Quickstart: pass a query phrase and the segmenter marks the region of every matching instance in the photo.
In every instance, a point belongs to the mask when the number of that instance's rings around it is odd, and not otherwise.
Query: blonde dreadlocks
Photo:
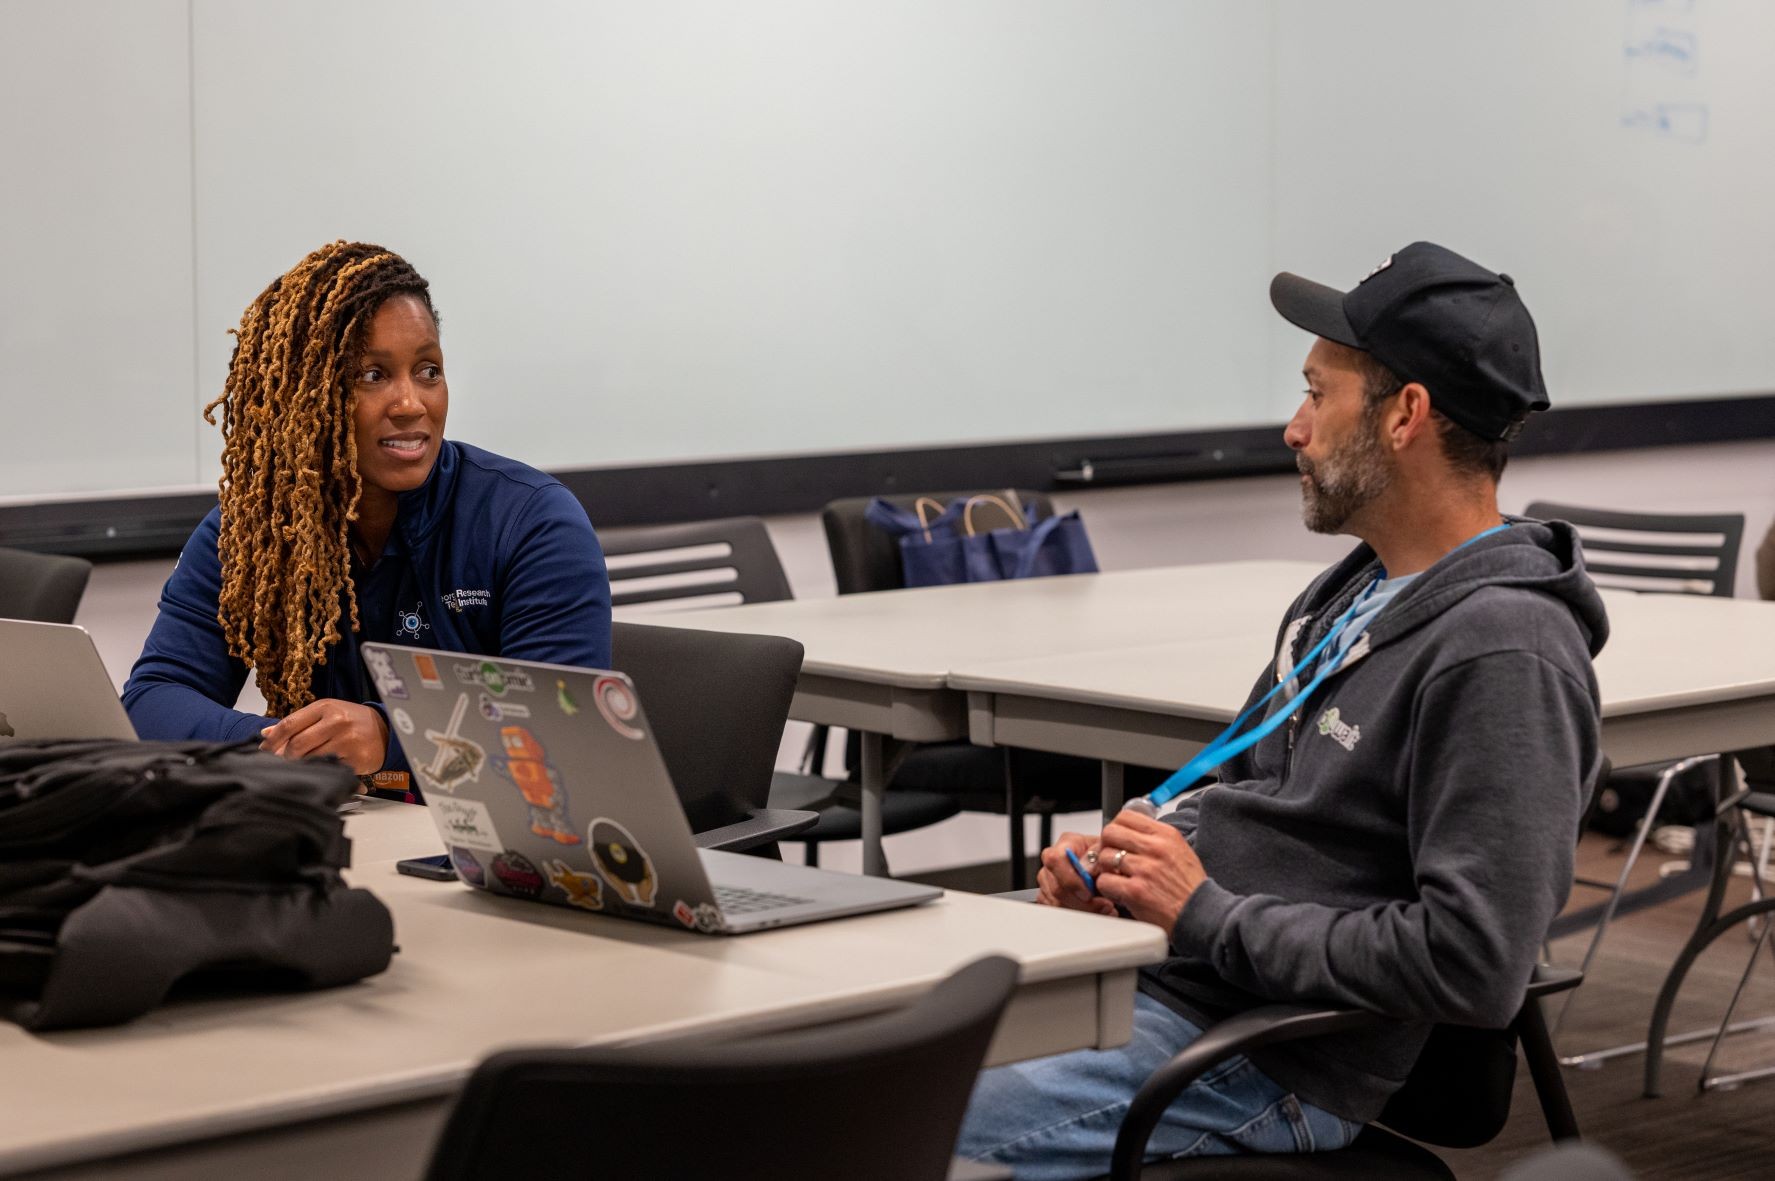
[[[243,313],[223,393],[203,409],[207,422],[221,406],[223,446],[218,547],[222,578],[218,616],[230,654],[253,668],[271,715],[282,717],[313,700],[312,673],[341,638],[340,617],[348,609],[351,630],[359,627],[349,533],[362,494],[353,422],[353,373],[365,329],[382,302],[399,293],[417,296],[436,319],[425,280],[404,259],[376,245],[338,241],[315,251],[265,289]]]

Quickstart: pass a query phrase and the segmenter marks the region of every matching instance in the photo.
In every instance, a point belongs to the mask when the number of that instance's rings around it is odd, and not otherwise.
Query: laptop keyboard
[[[812,900],[808,899],[731,886],[715,885],[714,890],[717,902],[724,915],[733,916],[764,911],[805,904]]]

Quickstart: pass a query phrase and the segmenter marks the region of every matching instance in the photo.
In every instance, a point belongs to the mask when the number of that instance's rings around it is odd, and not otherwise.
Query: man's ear
[[[1395,396],[1393,409],[1386,419],[1386,438],[1396,452],[1404,450],[1421,438],[1429,438],[1431,431],[1431,402],[1429,392],[1421,382],[1407,382]]]

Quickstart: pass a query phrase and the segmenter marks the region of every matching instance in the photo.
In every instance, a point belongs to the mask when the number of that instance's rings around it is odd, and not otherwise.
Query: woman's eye
[[[433,381],[438,380],[442,375],[441,367],[434,364],[428,364],[420,368],[420,375],[424,380]]]
[[[384,377],[383,371],[373,367],[361,371],[358,378],[359,384],[373,384],[381,381]]]

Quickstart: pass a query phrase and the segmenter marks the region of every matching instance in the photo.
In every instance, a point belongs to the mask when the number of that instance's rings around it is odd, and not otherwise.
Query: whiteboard
[[[1775,232],[1775,84],[1756,56],[1775,40],[1775,7],[1752,0],[1350,0],[746,0],[523,2],[328,0],[274,6],[219,0],[0,0],[0,88],[30,119],[0,124],[0,151],[23,164],[0,185],[0,409],[27,429],[0,435],[0,497],[74,496],[214,483],[221,440],[196,412],[220,388],[240,310],[307,249],[341,236],[396,248],[433,281],[452,388],[450,434],[555,470],[1279,424],[1294,408],[1306,340],[1268,309],[1267,279],[1280,268],[1347,286],[1404,242],[1431,237],[1514,275],[1539,322],[1555,406],[1757,393],[1775,387]],[[42,398],[71,383],[78,415]]]

